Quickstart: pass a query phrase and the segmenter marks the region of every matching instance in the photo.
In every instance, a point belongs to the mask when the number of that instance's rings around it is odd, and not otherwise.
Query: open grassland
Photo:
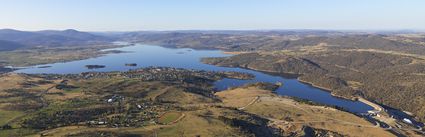
[[[159,115],[158,121],[159,123],[166,124],[171,124],[182,118],[183,118],[184,114],[183,114],[179,112],[167,112],[165,113],[160,116]]]
[[[289,98],[278,96],[270,92],[281,84],[259,83],[251,84],[217,93],[211,92],[211,83],[186,83],[182,81],[162,81],[158,80],[146,81],[136,78],[129,78],[112,71],[111,73],[85,74],[94,77],[85,79],[75,75],[64,76],[56,75],[37,75],[15,74],[2,75],[2,79],[8,79],[1,84],[23,83],[11,88],[3,88],[0,92],[2,97],[0,111],[6,117],[0,117],[0,121],[3,127],[0,131],[0,136],[98,136],[102,135],[113,136],[238,136],[285,136],[290,135],[297,136],[325,134],[335,136],[349,135],[354,136],[393,136],[390,133],[352,114],[331,108],[302,103]]]
[[[423,34],[419,33],[407,34],[381,34],[359,33],[325,32],[284,32],[248,32],[226,33],[208,33],[204,32],[194,33],[165,33],[159,34],[137,33],[123,38],[128,41],[150,43],[165,46],[182,48],[183,47],[190,48],[221,49],[236,56],[224,59],[218,59],[214,58],[204,62],[221,66],[236,67],[241,67],[270,72],[285,73],[293,73],[302,75],[301,80],[311,84],[331,90],[334,95],[351,99],[357,96],[361,96],[376,102],[405,111],[412,112],[417,120],[425,122],[424,94],[425,64],[425,40]]]
[[[241,54],[225,58],[210,58],[202,60],[206,63],[222,66],[241,67],[269,72],[286,74],[291,73],[302,75],[297,78],[302,81],[324,89],[328,89],[334,95],[350,99],[360,96],[372,101],[406,111],[411,112],[415,115],[417,120],[424,121],[425,111],[424,107],[425,94],[422,92],[425,87],[425,74],[424,76],[425,61],[420,55],[386,51],[373,50],[351,49],[336,50],[334,49],[318,50],[314,48],[308,49],[316,52],[303,52],[303,50],[264,52]]]
[[[23,112],[18,111],[14,111],[0,110],[0,125],[2,125],[6,124],[11,120],[23,115]]]
[[[306,125],[319,129],[327,130],[339,133],[348,136],[356,136],[360,137],[369,136],[395,136],[388,132],[372,124],[361,118],[349,113],[340,111],[332,108],[320,106],[314,106],[297,102],[291,99],[274,95],[269,91],[261,90],[254,88],[242,88],[237,89],[216,93],[222,99],[225,105],[240,108],[242,105],[237,102],[243,102],[248,105],[252,100],[256,101],[248,106],[245,106],[243,110],[266,118],[270,120],[272,125],[286,130],[295,131],[300,131],[300,128]]]
[[[241,136],[243,135],[240,131],[213,117],[207,119],[200,115],[206,112],[202,111],[189,111],[185,112],[186,116],[175,124],[167,125],[149,125],[142,127],[136,127],[109,128],[105,127],[101,128],[97,127],[73,126],[62,127],[44,131],[42,133],[46,135],[65,136],[71,135],[76,136],[80,135],[81,136],[86,135],[90,133],[94,135],[101,132],[112,133],[118,135],[123,135],[146,136],[161,136],[165,137],[184,136]],[[219,112],[218,110],[214,112]]]
[[[7,66],[22,67],[34,65],[45,64],[70,61],[85,59],[95,57],[101,56],[102,54],[113,53],[117,53],[120,51],[100,51],[103,49],[118,47],[114,45],[104,45],[102,46],[78,47],[68,47],[46,48],[42,48],[28,49],[9,51],[0,51],[0,66]]]
[[[216,117],[215,120],[222,124],[206,126],[209,120],[199,116],[204,113],[197,112],[203,105],[197,104],[214,105],[218,101],[212,96],[211,83],[205,82],[214,80],[203,80],[203,83],[185,83],[186,80],[179,81],[163,80],[144,81],[137,78],[130,78],[117,75],[115,71],[108,74],[114,78],[108,78],[101,74],[93,78],[85,79],[71,76],[61,75],[33,75],[9,73],[1,75],[2,85],[0,91],[1,95],[0,108],[0,121],[1,127],[0,132],[1,136],[51,135],[56,136],[96,136],[101,134],[124,135],[128,133],[140,135],[149,134],[158,134],[166,136],[170,136],[184,132],[192,135],[199,134],[206,136],[209,134],[233,134],[236,129],[232,128],[228,132],[224,133],[219,132],[225,123]],[[185,75],[179,78],[190,77],[190,80],[200,79],[201,74],[196,74],[196,77]],[[196,125],[206,123],[197,128],[189,122],[198,122]],[[177,123],[187,123],[182,126]],[[180,73],[181,71],[167,73]],[[164,125],[171,124],[169,127]],[[196,133],[194,130],[200,130]],[[210,77],[204,76],[205,79]]]

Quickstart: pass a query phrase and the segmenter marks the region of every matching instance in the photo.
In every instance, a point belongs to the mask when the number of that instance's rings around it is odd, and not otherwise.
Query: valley
[[[126,33],[114,36],[108,39],[122,40],[121,44],[114,43],[85,46],[47,46],[24,48],[0,52],[1,66],[13,66],[17,68],[2,68],[2,79],[8,88],[0,89],[3,100],[1,107],[2,134],[15,136],[32,135],[78,136],[91,135],[126,136],[151,135],[170,136],[178,134],[185,136],[307,136],[423,136],[423,118],[421,105],[411,105],[424,103],[421,91],[423,84],[424,61],[420,39],[413,39],[399,35],[347,34],[335,32],[305,32],[301,33],[279,32],[243,32],[225,32],[183,33],[179,32],[161,33]],[[161,47],[142,44],[131,44],[140,42],[160,45]],[[194,123],[202,125],[198,127],[189,126]],[[103,66],[91,69],[86,66]],[[409,48],[398,48],[402,44]]]
[[[212,82],[218,79],[222,79],[224,75],[211,72],[203,72],[180,69],[152,67],[130,72],[121,72],[89,73],[70,75],[42,74],[2,74],[1,79],[1,113],[14,117],[1,117],[0,121],[2,125],[1,136],[79,136],[107,134],[121,136],[172,136],[176,135],[193,136],[209,136],[213,135],[222,136],[283,136],[324,135],[341,136],[345,135],[362,136],[394,136],[388,132],[352,114],[328,107],[305,104],[288,97],[282,97],[271,92],[279,86],[268,83],[260,83],[247,85],[220,92],[213,92],[212,87]],[[181,80],[166,77],[158,79],[146,79],[136,76],[143,75],[149,75],[152,73],[181,74]],[[351,134],[355,131],[361,134]],[[24,102],[16,100],[26,100]]]
[[[1,0],[0,20],[0,137],[425,137],[425,13],[425,0],[343,0],[191,0],[187,1],[161,0]]]
[[[377,103],[414,113],[417,120],[424,122],[424,95],[422,91],[425,87],[422,74],[425,70],[424,54],[425,48],[423,44],[425,36],[419,33],[410,35],[396,34],[391,34],[350,33],[342,33],[330,31],[308,31],[302,32],[280,31],[260,32],[238,31],[228,32],[193,33],[180,33],[176,32],[163,34],[133,34],[126,39],[133,41],[151,43],[165,46],[178,47],[191,47],[213,49],[218,49],[239,53],[235,56],[224,58],[212,58],[204,59],[203,62],[210,64],[229,67],[238,67],[283,74],[300,74],[299,80],[331,91],[333,95],[350,99],[357,96],[364,97]]]

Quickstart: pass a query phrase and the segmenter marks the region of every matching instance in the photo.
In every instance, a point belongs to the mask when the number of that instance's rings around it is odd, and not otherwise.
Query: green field
[[[22,113],[24,112],[16,111],[10,111],[0,110],[0,125],[4,125],[5,124],[9,121],[16,117],[18,117],[24,114]]]
[[[158,120],[161,124],[169,124],[177,120],[182,116],[182,113],[178,112],[167,112],[161,116]]]

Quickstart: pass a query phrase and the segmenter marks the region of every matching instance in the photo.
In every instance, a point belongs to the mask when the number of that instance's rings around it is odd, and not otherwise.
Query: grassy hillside
[[[23,48],[26,46],[15,42],[3,40],[0,40],[0,51],[10,51],[18,49]]]
[[[311,33],[267,32],[203,32],[198,32],[126,33],[123,38],[130,41],[156,44],[164,46],[215,49],[219,49],[236,53],[248,53],[224,59],[211,58],[205,61],[206,63],[224,66],[242,67],[271,72],[302,74],[300,80],[331,90],[336,95],[350,98],[354,96],[362,96],[374,101],[416,114],[417,118],[425,122],[425,110],[422,106],[425,98],[423,81],[425,77],[424,72],[425,47],[423,34],[373,33],[343,33],[331,32]]]
[[[155,68],[144,69],[126,72],[85,73],[80,75],[30,75],[9,73],[1,75],[0,98],[0,121],[1,127],[0,136],[38,136],[42,135],[53,136],[158,136],[282,136],[326,135],[331,136],[353,135],[351,131],[358,131],[359,136],[372,135],[393,136],[389,133],[354,115],[334,109],[318,106],[311,106],[288,98],[278,97],[270,91],[264,89],[274,89],[277,85],[259,84],[250,85],[214,94],[211,82],[228,76],[223,73],[187,70],[169,68],[159,71]],[[333,122],[318,123],[307,120],[322,115],[331,115],[337,120],[329,120],[325,117],[321,119]],[[172,75],[163,75],[159,73],[166,73]],[[346,124],[347,121],[355,125]],[[262,97],[255,100],[258,96]]]
[[[115,45],[93,45],[89,47],[65,47],[45,48],[41,48],[25,49],[10,51],[0,51],[0,66],[8,66],[21,67],[33,65],[46,64],[58,62],[62,62],[69,61],[85,59],[93,57],[101,56],[101,55],[109,53],[118,53],[121,51],[100,51],[103,49],[118,47],[120,47]]]
[[[299,79],[305,82],[311,83],[317,86],[329,89],[336,95],[351,98],[355,96],[362,96],[380,103],[401,109],[416,114],[418,119],[425,121],[425,114],[424,103],[425,95],[423,91],[425,79],[425,60],[420,57],[376,52],[370,51],[336,50],[315,50],[311,52],[304,50],[296,50],[292,51],[285,51],[254,53],[242,54],[226,58],[212,58],[204,59],[205,63],[223,66],[229,66],[244,67],[269,72],[301,74]]]
[[[32,32],[26,31],[21,31],[9,29],[2,29],[0,32],[0,40],[12,41],[26,46],[27,47],[37,47],[41,46],[48,47],[76,46],[80,46],[94,44],[98,44],[107,43],[113,41],[113,39],[108,37],[100,36],[85,32],[76,31],[76,30],[52,31],[36,31]]]
[[[423,40],[423,36],[419,34],[416,38],[391,34],[372,34],[333,32],[319,32],[314,33],[314,31],[310,33],[306,32],[295,32],[291,33],[283,31],[284,32],[266,32],[250,31],[238,33],[225,32],[221,33],[201,32],[199,32],[149,32],[134,32],[121,35],[121,40],[154,44],[173,47],[186,47],[198,49],[220,49],[228,51],[268,51],[281,50],[296,49],[302,47],[309,47],[321,44],[326,44],[332,46],[329,48],[342,49],[372,49],[388,51],[395,51],[403,53],[416,54],[425,54],[425,46]]]

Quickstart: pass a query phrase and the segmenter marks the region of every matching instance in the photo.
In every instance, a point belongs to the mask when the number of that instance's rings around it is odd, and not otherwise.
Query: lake
[[[337,106],[354,113],[365,113],[369,110],[374,110],[371,106],[358,101],[353,101],[331,96],[331,94],[323,90],[304,83],[300,82],[295,78],[276,76],[257,71],[239,68],[221,67],[200,63],[201,58],[208,57],[221,57],[232,56],[217,50],[197,50],[185,48],[173,49],[175,48],[166,48],[158,46],[135,44],[137,45],[120,48],[110,49],[108,50],[117,50],[126,51],[125,53],[113,54],[109,54],[99,57],[82,60],[60,63],[38,65],[23,69],[17,70],[18,73],[52,73],[65,74],[78,73],[90,71],[106,72],[107,71],[125,71],[142,67],[156,66],[180,68],[213,71],[233,71],[250,73],[256,76],[254,80],[225,79],[215,82],[215,86],[217,90],[223,90],[232,87],[255,82],[269,82],[273,83],[280,82],[284,84],[275,91],[277,94],[305,99],[322,104]],[[86,65],[105,65],[105,68],[93,69],[89,69],[84,66]],[[125,66],[129,63],[136,63],[138,66]]]

